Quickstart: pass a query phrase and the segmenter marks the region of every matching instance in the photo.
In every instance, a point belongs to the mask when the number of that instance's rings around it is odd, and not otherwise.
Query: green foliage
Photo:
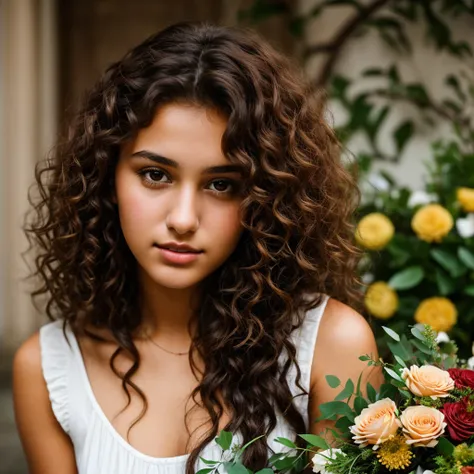
[[[398,310],[392,318],[382,322],[384,326],[392,329],[396,332],[409,325],[414,324],[414,316],[418,307],[423,300],[433,297],[445,297],[452,301],[458,311],[458,322],[450,332],[451,337],[457,341],[462,355],[467,358],[472,355],[471,348],[474,337],[474,237],[460,235],[456,222],[466,219],[467,215],[458,201],[456,192],[459,187],[474,188],[474,153],[464,151],[460,143],[454,142],[438,142],[433,145],[433,159],[428,168],[428,176],[425,185],[425,196],[444,207],[452,216],[455,225],[448,235],[439,242],[423,242],[413,231],[411,224],[414,215],[422,206],[409,204],[412,191],[393,185],[385,192],[374,191],[372,195],[368,195],[366,202],[360,209],[360,216],[374,212],[382,212],[391,220],[395,228],[395,235],[389,244],[381,251],[367,253],[368,259],[362,271],[370,273],[375,281],[385,281],[397,292],[399,300]],[[374,318],[373,325],[379,340],[386,329]],[[381,347],[383,355],[390,347]],[[397,353],[402,359],[404,354]]]

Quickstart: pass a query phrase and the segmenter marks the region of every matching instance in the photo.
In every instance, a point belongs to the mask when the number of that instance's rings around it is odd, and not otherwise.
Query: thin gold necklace
[[[153,340],[152,340],[150,336],[148,338],[151,343],[159,348],[164,351],[170,354],[177,356],[181,356],[189,354],[189,350],[185,352],[175,352],[168,350],[157,343]]]

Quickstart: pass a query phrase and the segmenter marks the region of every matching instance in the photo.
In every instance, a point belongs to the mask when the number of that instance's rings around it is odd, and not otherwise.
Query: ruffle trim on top
[[[53,412],[57,420],[65,432],[69,434],[69,420],[70,416],[69,403],[69,374],[72,357],[72,350],[69,345],[63,334],[63,321],[55,321],[40,328],[40,338],[41,356],[43,376],[46,383]]]

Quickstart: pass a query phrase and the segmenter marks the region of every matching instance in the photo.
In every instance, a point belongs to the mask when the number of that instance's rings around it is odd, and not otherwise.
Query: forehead
[[[227,121],[223,116],[213,110],[186,104],[170,104],[162,107],[158,110],[151,124],[147,127],[139,130],[130,148],[131,153],[141,150],[149,150],[179,162],[187,162],[200,163],[203,167],[228,162],[227,158],[223,155],[221,144],[222,136],[226,129]]]

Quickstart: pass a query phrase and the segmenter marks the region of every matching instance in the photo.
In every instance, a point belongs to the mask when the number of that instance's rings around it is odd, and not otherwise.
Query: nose
[[[198,197],[193,189],[189,188],[182,188],[177,195],[173,196],[170,209],[167,216],[166,223],[168,229],[173,230],[179,235],[183,235],[196,232],[199,227],[199,208]]]

